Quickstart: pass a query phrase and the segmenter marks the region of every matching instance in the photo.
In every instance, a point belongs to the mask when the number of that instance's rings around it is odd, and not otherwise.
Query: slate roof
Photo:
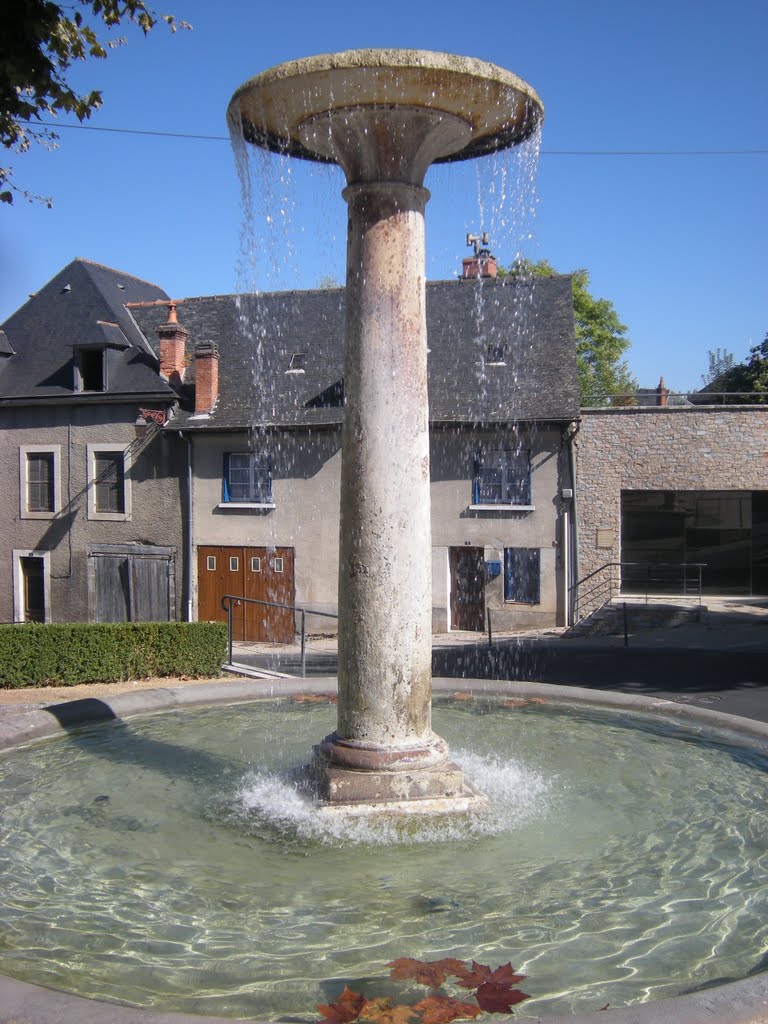
[[[156,356],[125,306],[126,302],[168,300],[166,293],[154,284],[78,257],[71,262],[2,324],[4,358],[0,359],[0,404],[23,401],[71,401],[94,403],[141,396],[161,400],[174,400],[175,392],[159,375]],[[77,392],[73,390],[73,350],[81,347],[106,348],[108,361],[107,392]]]
[[[476,423],[572,420],[579,414],[571,283],[566,275],[525,282],[502,280],[428,282],[426,289],[430,415],[431,422]],[[181,411],[172,422],[173,429],[244,429],[254,425],[305,426],[340,423],[343,386],[344,289],[266,293],[259,296],[220,296],[184,299],[178,306],[178,320],[189,332],[188,351],[201,342],[215,342],[220,349],[219,399],[210,417],[200,418]],[[157,347],[155,328],[167,318],[164,306],[130,309],[148,340]],[[303,355],[304,373],[288,372],[293,354]]]

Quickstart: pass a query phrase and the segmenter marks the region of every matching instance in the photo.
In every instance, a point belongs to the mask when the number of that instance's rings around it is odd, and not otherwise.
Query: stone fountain
[[[502,68],[474,59],[418,50],[356,50],[284,63],[249,80],[235,93],[229,107],[230,123],[255,145],[303,159],[340,164],[348,182],[343,194],[348,206],[345,355],[339,578],[339,697],[337,729],[315,749],[311,772],[317,797],[326,806],[385,811],[440,813],[465,810],[484,800],[450,759],[446,743],[431,730],[431,558],[424,213],[429,194],[422,182],[431,163],[469,159],[515,145],[535,133],[542,119],[542,103],[528,85]]]

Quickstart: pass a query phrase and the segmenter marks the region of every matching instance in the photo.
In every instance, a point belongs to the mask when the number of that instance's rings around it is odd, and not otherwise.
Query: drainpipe
[[[569,574],[569,567],[567,563],[565,568],[566,584],[566,626],[573,625],[574,610],[573,603],[573,595],[569,587],[579,579],[579,558],[578,545],[576,469],[574,447],[573,442],[580,428],[579,421],[574,421],[566,431],[566,442],[572,491],[570,528],[572,536],[570,559],[572,570]]]
[[[191,438],[188,434],[179,431],[179,437],[186,442],[187,458],[187,492],[186,507],[187,531],[185,561],[187,566],[186,599],[187,608],[186,621],[193,622],[193,593],[192,580],[193,558],[193,538],[192,497],[193,465],[193,450]]]

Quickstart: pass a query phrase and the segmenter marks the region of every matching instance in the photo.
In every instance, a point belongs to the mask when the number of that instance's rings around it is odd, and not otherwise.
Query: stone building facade
[[[717,406],[584,409],[574,445],[576,468],[576,517],[578,525],[578,577],[582,579],[608,563],[617,563],[642,550],[642,544],[627,535],[631,526],[638,521],[647,523],[647,551],[655,551],[656,562],[684,555],[682,560],[695,561],[707,542],[712,565],[734,560],[737,546],[739,559],[748,558],[750,569],[741,592],[764,593],[766,548],[765,497],[768,492],[768,407],[764,406]],[[680,523],[679,531],[692,534],[689,545],[659,534],[673,532],[659,525],[663,522],[666,502],[666,521]],[[704,518],[699,522],[692,521],[691,503],[697,500]],[[648,495],[647,507],[637,517],[632,510],[642,504],[640,495]],[[739,522],[733,521],[733,511],[721,511],[738,500]],[[717,589],[717,578],[712,578],[709,590]],[[619,570],[613,569],[613,578],[619,583]]]

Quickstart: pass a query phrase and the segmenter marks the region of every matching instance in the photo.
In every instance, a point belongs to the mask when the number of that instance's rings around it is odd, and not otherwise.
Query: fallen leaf
[[[359,1014],[358,1019],[373,1024],[411,1024],[416,1015],[413,1007],[402,1005],[393,1006],[389,996],[366,1001]]]
[[[440,987],[448,975],[460,977],[466,970],[465,962],[452,958],[446,958],[438,961],[426,962],[411,958],[399,958],[387,964],[390,969],[390,978],[394,980],[414,980],[421,984],[434,988]]]
[[[525,698],[509,698],[504,700],[503,705],[505,707],[523,707],[529,704],[531,702]]]
[[[345,985],[343,990],[336,1003],[326,1005],[317,1003],[316,1009],[325,1019],[333,1024],[347,1024],[357,1018],[366,1003],[364,996],[351,990]]]
[[[599,1008],[598,1012],[603,1011],[607,1011],[609,1008],[610,1004],[608,1003],[607,1002],[604,1006]]]
[[[516,973],[511,963],[504,964],[493,970],[489,967],[473,961],[471,970],[465,968],[463,972],[457,973],[458,983],[461,987],[478,989],[481,985],[488,983],[509,987],[525,979],[526,975]]]
[[[506,1013],[511,1012],[511,1007],[531,997],[518,989],[512,988],[505,984],[499,984],[491,982],[486,982],[479,987],[475,993],[478,1004],[485,1011],[495,1013]]]
[[[298,703],[316,704],[323,703],[337,704],[337,694],[329,693],[303,693],[290,696],[291,701]]]
[[[446,996],[432,995],[414,1004],[413,1009],[420,1012],[422,1017],[422,1024],[447,1024],[458,1019],[474,1019],[482,1012],[480,1007],[476,1004],[463,1002]]]
[[[540,704],[546,704],[549,702],[548,699],[541,697],[530,697],[529,700],[531,703]]]
[[[463,692],[457,692],[452,695],[452,700],[462,701],[466,701],[473,700],[473,696],[471,693]]]

